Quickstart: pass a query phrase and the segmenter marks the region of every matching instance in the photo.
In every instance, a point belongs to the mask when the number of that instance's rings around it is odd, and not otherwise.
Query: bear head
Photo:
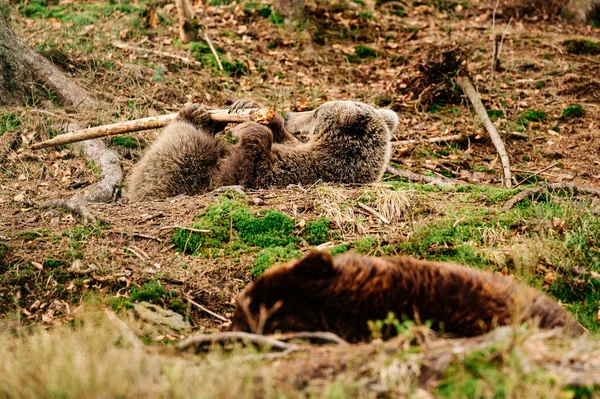
[[[288,113],[285,118],[285,128],[291,133],[298,137],[309,138],[317,134],[322,134],[328,130],[356,132],[356,134],[363,134],[374,129],[380,130],[385,128],[390,135],[397,128],[399,121],[397,114],[393,111],[385,109],[376,109],[367,104],[353,101],[331,101],[323,104],[314,110],[304,112]]]

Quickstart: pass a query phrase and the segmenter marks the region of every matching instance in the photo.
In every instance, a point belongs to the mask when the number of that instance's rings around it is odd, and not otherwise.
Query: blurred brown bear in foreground
[[[586,331],[573,318],[554,301],[542,293],[502,276],[448,263],[437,263],[402,257],[392,258],[379,258],[348,254],[332,257],[328,252],[312,251],[303,258],[268,270],[240,294],[230,330],[264,333],[302,331],[330,331],[351,342],[367,341],[371,336],[367,321],[386,319],[388,312],[393,312],[397,318],[432,322],[432,329],[458,336],[467,337],[485,333],[496,326],[527,321],[542,328],[565,327],[565,333],[578,336]],[[396,331],[382,331],[384,339],[394,335]]]

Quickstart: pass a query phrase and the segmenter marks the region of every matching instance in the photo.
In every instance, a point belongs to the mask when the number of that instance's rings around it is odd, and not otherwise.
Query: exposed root
[[[502,208],[503,211],[508,211],[515,205],[525,199],[533,197],[541,193],[548,193],[560,191],[566,191],[573,195],[584,194],[588,194],[595,195],[600,197],[600,189],[587,186],[578,186],[572,183],[564,182],[559,183],[550,183],[524,189],[509,200],[505,202]]]
[[[208,334],[198,333],[191,336],[175,345],[176,349],[183,351],[192,351],[196,352],[205,351],[215,344],[228,344],[236,342],[241,342],[245,344],[253,344],[279,351],[290,351],[297,350],[298,346],[294,344],[289,344],[273,338],[262,335],[242,332],[224,332],[222,333]]]
[[[293,340],[306,340],[312,343],[344,345],[348,345],[348,343],[337,335],[330,332],[296,332],[292,333],[289,333],[273,335],[272,337],[281,341],[285,342]]]

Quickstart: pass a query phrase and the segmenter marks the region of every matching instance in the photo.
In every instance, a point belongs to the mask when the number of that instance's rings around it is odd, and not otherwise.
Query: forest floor
[[[511,20],[501,12],[494,21],[491,5],[482,1],[366,2],[309,2],[307,23],[291,27],[264,2],[212,0],[195,8],[200,21],[217,48],[226,70],[221,72],[204,41],[184,45],[178,40],[175,2],[55,1],[32,0],[0,7],[9,17],[16,33],[110,107],[93,114],[58,106],[52,93],[39,86],[21,107],[0,109],[0,371],[0,397],[322,397],[333,398],[356,397],[482,397],[600,397],[600,198],[563,192],[542,193],[503,211],[503,204],[523,188],[545,181],[600,187],[600,29],[592,26],[572,26],[554,18],[524,17]],[[223,108],[239,98],[275,106],[280,112],[309,110],[328,100],[351,99],[395,110],[401,119],[392,160],[394,166],[424,174],[461,179],[467,183],[451,189],[408,182],[385,174],[383,183],[358,187],[331,185],[202,195],[145,203],[90,204],[89,209],[103,222],[89,226],[70,214],[51,212],[39,204],[83,191],[99,180],[99,170],[67,147],[33,151],[28,145],[60,134],[60,124],[97,125],[175,112],[187,101]],[[386,342],[318,347],[303,345],[299,351],[275,358],[258,349],[235,347],[199,355],[176,352],[173,344],[194,332],[219,332],[231,317],[239,291],[271,265],[297,257],[316,246],[338,253],[349,251],[378,256],[403,254],[424,259],[454,262],[510,276],[550,294],[590,330],[590,336],[575,340],[553,333],[516,326],[470,340],[438,336],[421,326],[401,325],[399,338]],[[469,103],[452,81],[457,71],[469,75],[505,142],[518,190],[501,188],[502,171],[498,154]],[[151,131],[108,138],[126,173],[159,131]],[[264,248],[236,230],[229,215],[239,209],[268,235],[290,238]],[[127,343],[102,309],[116,312],[144,343],[143,349]],[[503,40],[499,66],[491,76],[492,30]],[[461,140],[435,144],[426,139],[459,134]],[[187,64],[156,51],[200,61]],[[128,50],[114,46],[117,41],[146,50]],[[379,218],[359,204],[378,210]],[[265,215],[277,215],[275,225]],[[3,150],[18,137],[17,145]]]

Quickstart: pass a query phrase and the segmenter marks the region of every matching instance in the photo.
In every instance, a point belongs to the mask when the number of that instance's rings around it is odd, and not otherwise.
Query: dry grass
[[[274,361],[262,358],[250,349],[235,349],[233,353],[218,351],[199,356],[176,353],[170,346],[151,346],[140,349],[130,347],[121,339],[113,326],[97,313],[91,312],[76,323],[76,327],[64,325],[47,329],[0,331],[0,379],[0,397],[15,398],[83,398],[143,397],[154,398],[285,398],[307,397],[343,398],[348,397],[373,398],[382,396],[429,398],[432,391],[437,396],[491,398],[501,391],[506,398],[543,397],[548,398],[574,397],[571,386],[592,385],[600,383],[600,342],[584,337],[577,340],[567,340],[557,331],[541,331],[506,327],[496,330],[485,336],[468,339],[448,339],[436,336],[424,327],[406,326],[399,337],[391,341],[340,347],[310,347]],[[359,363],[362,367],[344,367]]]
[[[333,222],[336,227],[345,235],[365,234],[369,228],[367,219],[364,215],[364,211],[356,204],[360,202],[370,207],[392,223],[399,222],[407,213],[411,206],[411,194],[405,191],[394,190],[392,186],[384,184],[373,184],[357,187],[353,187],[334,185],[322,185],[315,188],[314,193],[315,203],[319,214]]]

